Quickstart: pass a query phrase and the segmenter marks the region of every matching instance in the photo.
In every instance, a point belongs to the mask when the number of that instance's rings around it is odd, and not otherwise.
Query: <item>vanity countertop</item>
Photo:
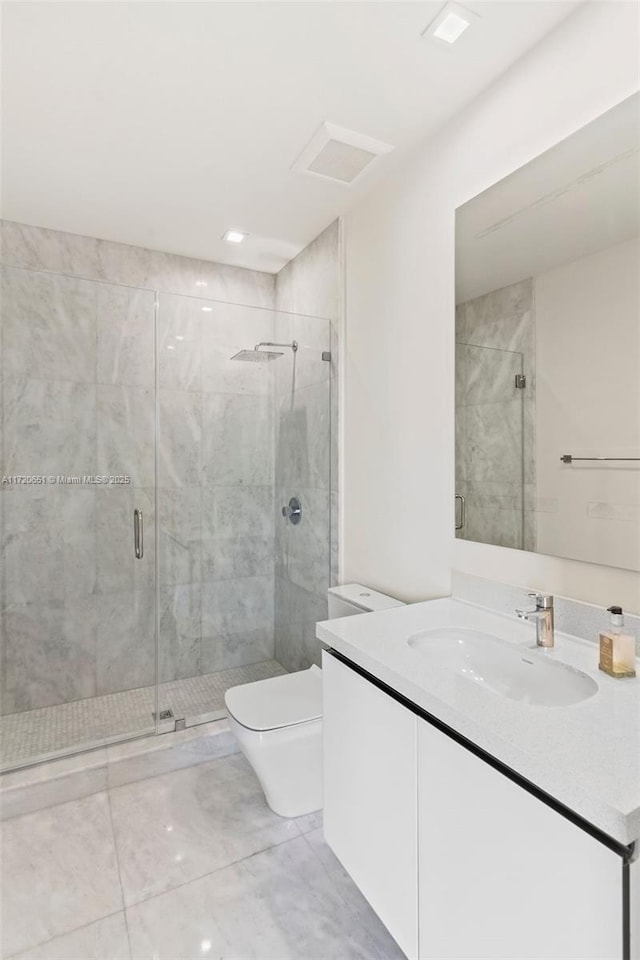
[[[318,623],[317,637],[364,670],[472,742],[619,842],[627,844],[640,839],[640,678],[613,679],[598,669],[598,644],[557,632],[553,650],[535,649],[535,625],[455,599],[447,598]],[[460,627],[481,631],[527,649],[527,655],[546,658],[585,672],[598,683],[598,691],[590,698],[568,706],[535,706],[509,699],[463,677],[433,670],[422,656],[407,643],[409,637],[421,631],[444,627]]]

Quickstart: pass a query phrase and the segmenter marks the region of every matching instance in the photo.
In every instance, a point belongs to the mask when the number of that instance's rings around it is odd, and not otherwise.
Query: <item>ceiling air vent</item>
[[[393,150],[392,146],[362,134],[325,122],[319,128],[292,166],[292,170],[317,176],[347,185],[353,183],[376,158]]]

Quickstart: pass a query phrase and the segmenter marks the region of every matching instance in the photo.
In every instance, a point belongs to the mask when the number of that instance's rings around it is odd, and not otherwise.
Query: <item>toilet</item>
[[[319,810],[323,805],[322,768],[322,671],[314,665],[308,669],[231,688],[225,693],[225,703],[230,725],[242,751],[256,774],[268,804],[275,813],[283,817],[297,817]],[[404,605],[399,601],[358,584],[349,584],[328,590],[328,612],[331,619],[383,610]]]

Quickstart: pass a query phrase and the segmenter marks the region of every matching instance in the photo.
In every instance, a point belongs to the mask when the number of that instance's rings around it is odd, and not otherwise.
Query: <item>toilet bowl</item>
[[[308,669],[231,688],[225,693],[225,703],[231,728],[245,757],[253,768],[264,792],[268,804],[275,813],[284,817],[297,817],[322,809],[322,671],[314,665]],[[356,583],[328,590],[329,619],[382,610],[404,604]]]
[[[322,806],[322,672],[315,664],[307,670],[242,685],[228,690],[225,699],[231,729],[262,786],[267,802],[273,811],[283,817],[294,817],[317,810]]]

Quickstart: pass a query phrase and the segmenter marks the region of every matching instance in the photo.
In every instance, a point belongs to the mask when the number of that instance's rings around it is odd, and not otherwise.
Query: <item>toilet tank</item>
[[[405,605],[402,601],[397,600],[386,595],[370,589],[360,584],[353,583],[330,588],[328,592],[328,619],[334,619],[369,612],[375,612]]]

